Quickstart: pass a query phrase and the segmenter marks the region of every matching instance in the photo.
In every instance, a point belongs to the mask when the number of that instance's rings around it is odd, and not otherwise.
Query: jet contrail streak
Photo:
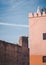
[[[28,28],[28,25],[17,24],[5,23],[1,23],[0,21],[0,25],[8,26],[19,27],[23,27]]]

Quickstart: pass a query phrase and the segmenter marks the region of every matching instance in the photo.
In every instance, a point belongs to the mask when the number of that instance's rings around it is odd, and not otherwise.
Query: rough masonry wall
[[[17,46],[15,46],[15,45],[4,42],[0,42],[0,65],[15,65],[16,64],[17,65],[17,60],[18,62],[17,58],[18,50],[17,51]]]
[[[23,46],[21,46],[14,44],[3,41],[0,40],[0,65],[29,65],[29,48],[28,48],[26,43],[24,43],[25,41],[27,40],[24,41],[23,39],[24,42],[22,42],[22,44]],[[23,45],[23,44],[24,44],[25,45]]]

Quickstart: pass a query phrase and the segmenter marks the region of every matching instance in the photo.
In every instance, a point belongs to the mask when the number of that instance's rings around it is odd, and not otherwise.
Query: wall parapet
[[[38,12],[34,13],[29,13],[28,17],[30,18],[39,17],[46,16],[46,12],[44,10],[41,14],[41,12],[36,13]]]

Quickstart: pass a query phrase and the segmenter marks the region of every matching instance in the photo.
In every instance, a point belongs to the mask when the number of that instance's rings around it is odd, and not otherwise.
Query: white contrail
[[[9,26],[19,27],[23,27],[28,28],[28,25],[17,24],[5,23],[1,23],[0,21],[0,25]]]

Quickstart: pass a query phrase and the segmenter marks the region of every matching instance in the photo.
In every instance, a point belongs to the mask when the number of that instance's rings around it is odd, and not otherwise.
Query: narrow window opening
[[[46,40],[46,33],[43,33],[43,40]]]
[[[46,60],[46,56],[43,56],[43,61],[45,64]]]

